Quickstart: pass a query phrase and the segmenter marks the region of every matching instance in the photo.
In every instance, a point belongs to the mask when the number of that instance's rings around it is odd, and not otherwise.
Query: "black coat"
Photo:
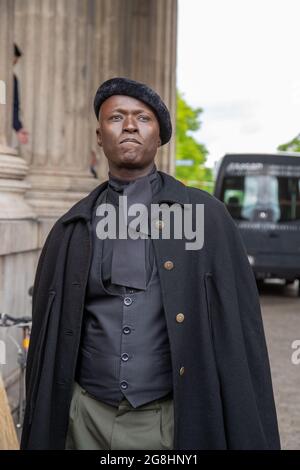
[[[185,250],[185,239],[153,240],[161,284],[164,308],[170,342],[173,371],[175,430],[174,449],[276,449],[280,447],[269,365],[256,283],[237,229],[223,203],[207,193],[194,188],[188,188],[161,171],[163,186],[157,200],[183,204],[204,204],[205,218],[205,230],[204,247],[197,251]],[[21,447],[25,449],[64,449],[69,409],[80,338],[85,295],[91,257],[90,219],[93,205],[100,192],[107,187],[107,182],[99,186],[56,222],[47,239],[41,254],[35,279],[33,299],[33,325],[27,365],[27,402]],[[165,269],[164,263],[169,260],[175,264],[173,269]],[[184,321],[176,322],[177,313],[184,313]],[[184,374],[179,372],[184,366]]]

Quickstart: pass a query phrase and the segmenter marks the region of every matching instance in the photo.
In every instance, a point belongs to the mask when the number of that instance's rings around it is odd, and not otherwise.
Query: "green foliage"
[[[213,178],[211,169],[205,167],[206,158],[208,151],[204,145],[196,141],[192,134],[201,128],[200,114],[204,111],[200,108],[193,108],[187,104],[180,92],[177,92],[177,105],[176,128],[176,161],[193,161],[191,166],[176,166],[176,177],[187,185],[197,187],[208,191],[212,191],[212,182]]]
[[[300,135],[299,133],[296,137],[289,142],[281,145],[279,145],[277,149],[281,151],[300,152]]]

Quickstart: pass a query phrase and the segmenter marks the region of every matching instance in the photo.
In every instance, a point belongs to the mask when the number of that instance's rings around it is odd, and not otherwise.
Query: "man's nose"
[[[133,132],[137,131],[137,127],[135,118],[133,116],[127,115],[123,122],[123,129],[124,131]]]

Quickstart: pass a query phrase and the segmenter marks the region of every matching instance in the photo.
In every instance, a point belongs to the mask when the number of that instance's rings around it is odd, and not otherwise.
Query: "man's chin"
[[[120,166],[124,167],[133,168],[139,168],[144,165],[142,165],[142,160],[139,155],[134,154],[134,153],[129,152],[121,156]]]

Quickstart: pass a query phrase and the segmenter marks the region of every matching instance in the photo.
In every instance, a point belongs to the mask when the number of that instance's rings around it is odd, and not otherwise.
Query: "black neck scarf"
[[[147,275],[146,274],[146,239],[141,238],[133,239],[129,237],[125,239],[116,238],[113,242],[113,249],[111,273],[111,283],[124,286],[131,288],[146,290]],[[155,164],[149,174],[131,181],[125,181],[116,178],[109,173],[109,179],[107,197],[107,202],[119,207],[119,196],[127,196],[127,209],[133,204],[143,204],[149,211],[153,196],[159,191],[161,182]],[[128,224],[130,221],[130,217],[128,217]]]

